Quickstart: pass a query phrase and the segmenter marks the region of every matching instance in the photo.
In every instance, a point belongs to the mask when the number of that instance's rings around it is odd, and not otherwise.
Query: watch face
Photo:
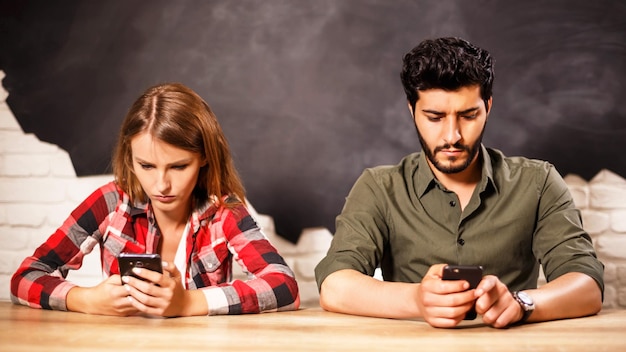
[[[529,305],[533,305],[533,301],[531,297],[527,294],[523,292],[517,292],[517,295],[518,297],[524,304]]]

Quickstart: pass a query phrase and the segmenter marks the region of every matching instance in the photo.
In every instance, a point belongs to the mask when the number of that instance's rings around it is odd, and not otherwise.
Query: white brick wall
[[[97,187],[112,179],[111,175],[77,178],[68,153],[54,145],[39,141],[36,136],[24,133],[6,104],[7,93],[0,88],[0,300],[9,300],[9,280],[19,263],[49,236],[61,223],[75,206]],[[585,228],[592,235],[599,257],[605,264],[605,307],[626,307],[626,180],[604,169],[589,182],[575,175],[569,175],[565,177],[577,205],[581,209]],[[318,305],[318,294],[314,278],[313,269],[326,253],[332,238],[331,232],[324,228],[305,228],[296,246],[276,234],[272,217],[257,213],[257,220],[270,240],[284,257],[295,272],[300,287],[302,306]],[[97,251],[87,257],[81,270],[71,273],[69,279],[81,285],[92,286],[103,280]],[[5,75],[0,70],[0,82]],[[242,278],[240,270],[234,274]]]
[[[589,183],[577,176],[571,175],[566,176],[565,179],[574,197],[576,205],[581,209],[584,227],[591,235],[599,258],[605,265],[605,307],[626,307],[626,180],[618,175],[607,170],[601,170]]]

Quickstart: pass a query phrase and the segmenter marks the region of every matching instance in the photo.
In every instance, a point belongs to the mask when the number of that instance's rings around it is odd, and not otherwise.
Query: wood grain
[[[394,320],[353,316],[326,312],[319,308],[305,308],[295,312],[269,313],[254,315],[199,317],[164,319],[139,317],[112,317],[33,309],[0,301],[0,351],[31,351],[44,349],[48,351],[78,351],[131,350],[135,351],[188,350],[274,351],[405,350],[468,351],[588,351],[623,351],[626,347],[626,310],[606,310],[595,316],[583,318],[525,325],[502,330],[493,329],[482,324],[479,319],[454,329],[436,329],[420,320]]]

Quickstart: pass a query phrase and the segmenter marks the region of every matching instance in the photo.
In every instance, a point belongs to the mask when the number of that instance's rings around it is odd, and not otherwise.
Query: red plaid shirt
[[[195,208],[190,218],[189,231],[186,235],[186,256],[187,260],[186,289],[201,289],[205,294],[211,315],[220,314],[235,314],[282,310],[293,310],[298,308],[298,287],[292,271],[266,238],[243,205],[232,209],[206,204]],[[13,302],[38,308],[66,310],[66,298],[68,291],[76,285],[65,280],[68,271],[80,269],[85,255],[90,253],[96,245],[100,244],[102,269],[108,275],[119,274],[117,256],[122,252],[145,253],[155,253],[161,236],[149,204],[131,205],[127,194],[112,182],[95,191],[75,209],[59,229],[29,257],[24,260],[11,279],[11,298]],[[232,280],[232,262],[234,258],[248,275],[248,281]]]

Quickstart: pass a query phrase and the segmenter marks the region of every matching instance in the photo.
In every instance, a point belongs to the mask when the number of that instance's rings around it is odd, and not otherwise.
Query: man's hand
[[[474,290],[468,290],[469,284],[467,281],[461,280],[450,281],[446,280],[442,280],[442,274],[445,264],[438,264],[430,267],[427,273],[419,286],[417,293],[417,299],[422,317],[431,325],[435,327],[453,327],[459,324],[465,316],[465,313],[471,309],[477,296]]]
[[[483,321],[487,324],[497,328],[503,328],[522,319],[523,313],[522,308],[509,291],[508,287],[504,284],[495,276],[491,275],[486,275],[482,280],[474,291],[476,299],[476,309],[477,313],[482,315]]]

